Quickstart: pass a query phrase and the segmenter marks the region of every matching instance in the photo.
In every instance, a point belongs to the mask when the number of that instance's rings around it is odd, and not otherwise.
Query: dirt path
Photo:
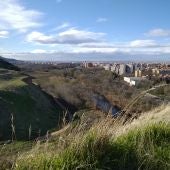
[[[53,132],[51,133],[51,137],[59,135],[67,130],[70,126],[70,124],[67,125],[63,128],[55,132]]]
[[[123,113],[127,113],[125,112],[129,111],[130,108],[139,100],[145,95],[150,92],[157,89],[158,88],[170,85],[168,84],[160,84],[162,85],[158,85],[151,88],[142,92],[128,104],[120,113],[120,114]]]

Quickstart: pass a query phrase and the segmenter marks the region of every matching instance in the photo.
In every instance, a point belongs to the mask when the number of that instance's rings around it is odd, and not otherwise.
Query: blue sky
[[[1,55],[25,60],[166,60],[170,60],[170,5],[170,0],[48,0],[5,0],[0,2],[0,51]]]

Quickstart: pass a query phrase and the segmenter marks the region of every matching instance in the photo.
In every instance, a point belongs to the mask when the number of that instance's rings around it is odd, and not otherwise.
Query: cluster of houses
[[[125,82],[127,82],[130,86],[134,86],[138,84],[142,81],[145,81],[146,79],[150,79],[153,77],[157,77],[161,79],[165,79],[170,81],[170,65],[166,64],[162,64],[160,63],[156,64],[142,63],[92,63],[84,62],[83,65],[83,67],[87,68],[96,67],[101,67],[108,71],[111,71],[119,75],[123,76]]]

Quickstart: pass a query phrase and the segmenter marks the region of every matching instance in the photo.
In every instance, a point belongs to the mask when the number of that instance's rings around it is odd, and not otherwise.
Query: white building
[[[146,80],[146,78],[142,77],[124,77],[124,81],[128,83],[130,86],[134,86],[138,84],[143,80]]]
[[[111,68],[110,64],[106,64],[108,65],[103,66],[104,69],[110,71],[111,69]]]
[[[119,65],[115,64],[112,66],[111,67],[111,71],[117,74],[119,74]]]
[[[124,64],[120,64],[119,67],[119,75],[122,75],[126,73],[126,65]]]

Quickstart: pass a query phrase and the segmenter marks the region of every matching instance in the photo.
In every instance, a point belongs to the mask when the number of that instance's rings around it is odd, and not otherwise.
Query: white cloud
[[[160,29],[152,29],[154,30],[150,30],[147,34],[146,32],[146,35],[156,37],[165,37],[170,36],[170,30]]]
[[[99,18],[95,21],[99,23],[103,22],[107,22],[109,20],[106,18]]]
[[[0,28],[5,29],[15,29],[19,31],[26,31],[31,28],[33,28],[41,25],[39,22],[39,20],[42,15],[42,13],[36,10],[29,9],[25,8],[22,4],[19,3],[19,0],[1,0],[0,3]]]
[[[117,43],[103,41],[103,38],[104,34],[102,33],[96,33],[87,31],[71,29],[63,32],[61,32],[55,36],[51,35],[45,35],[41,33],[37,32],[33,32],[27,36],[27,40],[32,42],[36,42],[40,44],[48,44],[52,49],[51,45],[57,45],[57,50],[64,53],[74,53],[78,54],[81,53],[86,54],[90,53],[111,54],[121,53],[129,55],[151,55],[170,54],[170,44],[165,43],[161,44],[153,40],[135,40],[127,42]],[[53,47],[56,48],[56,46]],[[90,37],[91,39],[88,38]]]
[[[61,32],[58,34],[60,38],[63,42],[69,42],[74,44],[74,43],[76,44],[80,44],[86,42],[97,42],[103,40],[103,39],[106,34],[104,33],[96,32],[92,32],[84,30],[80,30],[72,28],[70,29],[69,29],[63,32]]]
[[[9,32],[7,31],[0,31],[0,38],[7,38],[9,34]]]
[[[65,22],[53,29],[53,31],[56,31],[64,29],[70,27],[72,25],[68,22]]]
[[[32,50],[31,53],[46,53],[47,51],[43,49],[34,49],[36,50]]]
[[[56,35],[46,35],[42,33],[38,32],[31,32],[31,33],[27,35],[27,41],[31,42],[35,42],[41,44],[80,44],[84,43],[99,42],[103,41],[105,34],[105,33],[96,32],[92,32],[84,30],[80,30],[73,28],[72,28],[65,31],[61,32]]]
[[[79,45],[79,47],[97,48],[144,48],[155,47],[159,46],[156,41],[152,40],[132,40],[134,41],[124,42],[115,43],[109,42],[102,42],[88,43],[84,43]]]
[[[47,36],[42,33],[35,31],[31,32],[31,33],[27,35],[27,41],[30,42],[36,42],[42,44],[40,43],[45,44],[45,42],[50,42],[54,39],[53,38],[52,36]]]
[[[95,53],[102,54],[112,54],[114,55],[118,53],[120,54],[129,55],[169,55],[170,53],[170,44],[164,43],[160,43],[154,40],[150,39],[140,39],[134,40],[127,42],[119,42],[115,43],[113,42],[105,41],[105,37],[106,35],[105,33],[86,31],[88,30],[80,30],[75,28],[71,28],[64,31],[60,32],[57,34],[48,35],[38,32],[34,32],[30,33],[27,37],[28,42],[35,42],[39,44],[48,44],[50,48],[54,48],[53,51],[57,46],[57,51],[59,51],[62,53],[83,54]]]
[[[131,47],[152,47],[157,45],[155,41],[153,40],[133,40],[135,41],[131,41],[130,44]]]
[[[80,44],[77,46],[73,46],[72,49],[73,52],[79,53],[83,52],[84,53],[99,53],[108,54],[108,53],[112,54],[121,53],[129,55],[157,55],[157,54],[161,55],[166,54],[170,54],[170,44],[165,43],[161,44],[153,40],[134,40],[132,41],[120,43],[103,42],[89,43]]]
[[[115,53],[119,51],[119,49],[117,48],[99,48],[95,47],[97,48],[93,47],[94,48],[90,47],[92,48],[85,47],[81,48],[83,47],[75,47],[77,48],[72,48],[74,49],[70,52],[75,53]]]

